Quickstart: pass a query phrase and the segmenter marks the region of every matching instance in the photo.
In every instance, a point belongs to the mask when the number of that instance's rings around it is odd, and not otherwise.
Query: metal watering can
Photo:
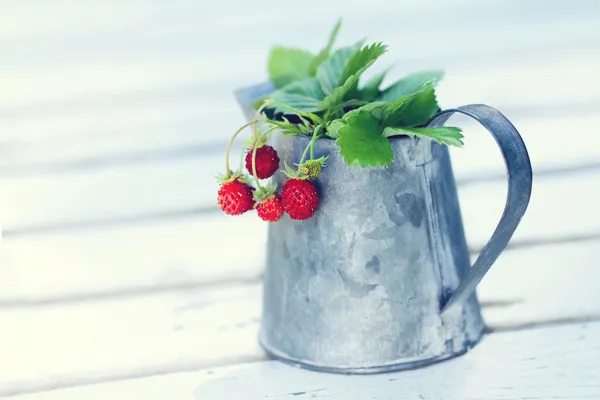
[[[358,168],[348,166],[339,153],[334,140],[320,138],[315,145],[315,157],[328,156],[327,165],[315,182],[321,199],[317,214],[305,221],[295,221],[286,216],[268,227],[267,262],[264,283],[260,344],[272,357],[304,368],[337,373],[375,373],[417,368],[461,355],[478,342],[485,331],[475,288],[509,242],[528,206],[532,187],[532,171],[526,147],[518,131],[500,112],[486,105],[469,105],[442,111],[430,120],[428,126],[442,126],[453,113],[460,113],[475,119],[491,133],[503,154],[508,174],[508,195],[504,211],[497,228],[471,267],[448,148],[433,141],[398,137],[390,139],[394,155],[392,165],[384,168]],[[275,135],[272,143],[282,160],[291,166],[299,161],[310,137]],[[236,96],[247,118],[252,119],[255,111],[250,103],[274,90],[270,84],[263,84],[237,91]],[[284,174],[276,174],[275,181],[280,186],[285,180]]]

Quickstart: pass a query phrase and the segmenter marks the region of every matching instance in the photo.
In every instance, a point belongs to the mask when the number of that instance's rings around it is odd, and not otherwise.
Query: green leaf
[[[268,98],[305,112],[314,112],[320,110],[319,105],[325,96],[316,78],[308,78],[294,82],[272,93]],[[276,105],[268,107],[273,109],[277,113],[287,112],[287,110]]]
[[[316,99],[309,97],[293,93],[281,92],[277,92],[272,95],[271,99],[284,104],[301,111],[306,112],[312,112],[319,111],[319,106],[320,102]],[[273,109],[277,113],[288,113],[289,109],[287,108],[276,105],[267,107]]]
[[[423,88],[416,92],[399,98],[394,101],[389,103],[389,114],[383,122],[384,126],[397,126],[412,127],[426,123],[438,110],[438,106],[433,87],[430,83],[426,83]]]
[[[339,104],[334,107],[329,109],[330,112],[335,112],[343,110],[344,108],[353,107],[357,107],[357,108],[365,105],[369,103],[366,102],[361,100],[355,99],[351,99]]]
[[[348,112],[341,118],[345,121],[352,117],[357,115],[361,111],[367,112],[377,119],[381,124],[389,116],[390,112],[390,104],[392,104],[388,102],[379,101],[375,102],[369,103],[357,109]]]
[[[338,130],[339,137],[336,141],[340,149],[340,154],[343,156],[346,163],[352,166],[359,166],[364,167],[382,165],[390,165],[393,158],[393,153],[388,139],[382,135],[382,130],[378,120],[367,112],[359,112],[348,119],[347,124]]]
[[[411,127],[424,124],[437,112],[438,106],[433,89],[429,83],[424,88],[417,92],[402,97],[392,102],[382,101],[376,101],[365,105],[357,109],[348,112],[342,116],[342,120],[347,120],[362,111],[366,112],[378,120],[384,128],[390,126],[398,126]]]
[[[392,101],[404,96],[415,92],[419,90],[429,83],[434,87],[443,78],[444,72],[440,70],[433,70],[429,71],[423,71],[409,75],[393,84],[384,90],[378,100],[388,101]]]
[[[462,140],[464,137],[461,132],[461,128],[451,127],[436,127],[414,128],[386,127],[383,132],[383,136],[387,137],[403,135],[414,137],[419,137],[433,140],[439,143],[459,147],[463,146]]]
[[[373,43],[375,44],[368,45],[364,47],[357,52],[354,52],[344,67],[341,75],[338,80],[338,86],[346,82],[348,78],[354,75],[360,75],[382,55],[387,51],[387,46],[381,43]]]
[[[339,30],[341,26],[341,19],[339,19],[333,29],[331,33],[326,47],[322,49],[312,61],[309,70],[310,76],[316,76],[317,67],[329,58],[331,50],[332,49],[338,34]]]
[[[327,60],[320,65],[317,69],[316,76],[320,83],[323,92],[328,95],[332,94],[335,88],[339,85],[339,81],[345,66],[353,55],[354,54],[359,51],[359,47],[355,45],[353,46],[345,47],[338,50]]]
[[[281,88],[295,81],[310,77],[311,66],[316,56],[304,50],[280,47],[276,47],[271,50],[268,62],[268,70],[270,79],[276,88]]]
[[[362,100],[369,101],[374,101],[379,94],[379,88],[383,81],[388,71],[389,70],[385,70],[375,75],[365,82],[364,86],[361,90],[360,97]]]
[[[352,74],[343,85],[335,88],[332,93],[320,102],[318,106],[320,110],[324,110],[333,109],[343,102],[345,95],[353,89],[358,81],[358,76]]]
[[[375,61],[385,50],[385,45],[374,44],[374,45],[365,47],[354,54],[358,54],[355,58],[353,54],[348,62],[348,65],[352,64],[355,66],[347,70],[353,71],[353,74],[348,77],[341,86],[335,87],[332,93],[325,98],[319,105],[321,110],[326,110],[334,108],[343,102],[347,94],[355,90],[357,86],[360,77]],[[353,68],[359,65],[363,66],[357,69]],[[345,74],[346,68],[344,68],[343,74]],[[323,82],[321,82],[321,86],[323,86]]]
[[[326,131],[327,136],[335,139],[339,137],[339,129],[346,125],[346,122],[342,120],[338,119],[339,120],[335,120],[331,121],[327,127],[327,133]]]

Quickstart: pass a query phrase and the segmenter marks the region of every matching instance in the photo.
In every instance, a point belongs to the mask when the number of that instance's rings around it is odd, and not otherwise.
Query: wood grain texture
[[[127,298],[119,297],[93,301],[84,301],[27,308],[12,308],[0,312],[3,329],[0,333],[0,396],[21,391],[42,390],[97,381],[120,379],[196,369],[218,365],[228,365],[265,358],[257,344],[257,320],[260,313],[259,300],[260,286],[254,285],[210,288]]]
[[[367,376],[348,376],[317,373],[302,370],[272,361],[245,364],[229,367],[123,381],[14,397],[15,400],[128,399],[153,400],[208,399],[212,400],[307,399],[344,399],[445,400],[594,399],[600,397],[600,378],[596,363],[600,355],[600,322],[498,334],[487,337],[474,349],[465,356],[423,369],[391,374]]]
[[[225,82],[219,84],[209,77],[199,77],[197,81],[158,89],[141,89],[110,96],[92,96],[88,99],[74,100],[53,105],[1,110],[4,134],[0,141],[0,149],[4,155],[0,161],[0,173],[34,169],[53,163],[64,163],[70,160],[91,159],[99,155],[115,159],[124,154],[151,153],[175,147],[209,145],[214,141],[225,142],[230,134],[244,122],[232,93],[238,87],[264,80],[262,75],[237,84]],[[582,71],[581,77],[599,68],[600,58],[591,53],[583,54],[560,53],[560,58],[543,57],[535,60],[519,59],[498,66],[468,64],[462,67],[446,67],[435,60],[414,68],[393,70],[388,80],[418,69],[439,67],[447,69],[447,75],[438,88],[440,101],[445,108],[471,103],[487,103],[509,113],[519,112],[525,114],[544,113],[547,108],[561,109],[568,116],[592,112],[600,99],[597,95],[600,88],[592,82],[573,82],[572,72],[575,67]],[[546,85],[549,78],[557,84],[553,86]],[[563,57],[570,60],[567,65],[562,62]],[[112,73],[120,74],[118,68]],[[262,66],[264,61],[256,61]]]
[[[194,369],[262,359],[264,355],[257,345],[258,326],[260,318],[261,287],[256,283],[197,287],[162,293],[131,293],[127,296],[74,299],[47,304],[25,305],[0,309],[0,321],[7,321],[0,333],[0,394],[29,390],[39,390]],[[510,251],[502,255],[478,290],[486,323],[491,331],[530,328],[535,326],[600,320],[600,297],[597,293],[597,283],[600,279],[600,270],[593,265],[594,255],[600,251],[600,240],[587,243],[557,245]],[[516,349],[509,354],[517,358]]]
[[[4,134],[0,137],[0,171],[10,169],[45,163],[107,155],[115,158],[124,153],[156,151],[174,146],[184,147],[226,137],[242,120],[232,96],[233,89],[266,79],[266,58],[272,42],[320,49],[338,13],[346,23],[339,43],[351,43],[362,37],[385,41],[391,48],[376,69],[394,65],[388,80],[422,68],[444,68],[448,74],[440,89],[440,99],[445,108],[472,102],[485,102],[503,109],[577,106],[576,111],[598,102],[598,82],[585,78],[598,69],[600,59],[594,50],[600,42],[595,1],[585,0],[565,7],[558,3],[481,1],[465,0],[452,4],[413,4],[406,2],[389,3],[379,0],[367,5],[355,4],[351,7],[335,0],[324,5],[312,0],[291,16],[266,2],[253,6],[236,1],[236,13],[226,12],[223,6],[196,3],[185,0],[151,4],[131,0],[119,5],[118,14],[112,4],[83,4],[70,0],[50,8],[38,4],[32,13],[29,1],[13,2],[2,9],[6,22],[2,27],[3,62],[0,68],[3,93],[0,103]],[[290,21],[303,16],[312,4],[319,6],[319,14],[310,13],[309,29],[294,28]],[[493,22],[480,16],[494,15]],[[423,24],[421,15],[427,15],[426,28]]]
[[[85,228],[13,236],[7,228],[1,255],[3,259],[3,278],[0,282],[0,304],[42,302],[58,299],[175,289],[214,282],[256,278],[263,270],[268,225],[258,219],[254,213],[235,218],[222,215],[217,209],[212,215],[193,214],[193,195],[214,197],[212,189],[206,194],[198,187],[189,187],[190,213],[133,222],[127,220],[112,226],[97,226],[93,224]],[[551,179],[541,179],[535,182],[530,206],[510,245],[529,244],[572,237],[592,237],[600,235],[600,218],[596,214],[594,205],[600,203],[600,195],[596,189],[600,184],[600,172],[591,170],[575,175],[567,174]],[[502,180],[463,185],[459,190],[463,218],[470,248],[477,250],[484,245],[494,230],[502,212],[506,195],[506,185]],[[147,201],[159,201],[169,195],[157,188],[157,192],[145,191]],[[75,207],[83,205],[65,195],[64,199]],[[128,205],[143,207],[143,201],[132,201]],[[235,243],[236,251],[227,250],[230,243]],[[40,201],[32,197],[31,202]]]
[[[262,270],[266,234],[265,225],[258,221],[254,214],[235,219],[216,216],[193,219],[169,220],[163,222],[132,225],[115,229],[93,229],[63,234],[57,232],[45,235],[5,241],[0,255],[2,259],[3,278],[0,282],[0,304],[11,305],[73,300],[84,298],[142,294],[154,291],[175,290],[257,278]],[[235,243],[235,251],[231,251],[229,243]]]
[[[252,6],[237,0],[235,14],[220,5],[195,3],[187,0],[150,4],[131,0],[119,5],[118,17],[111,2],[100,5],[80,4],[71,0],[53,8],[37,6],[35,14],[31,12],[27,1],[5,7],[4,13],[7,23],[3,25],[4,73],[10,97],[3,96],[1,106],[25,106],[37,103],[159,87],[176,83],[186,84],[198,81],[201,76],[226,81],[233,78],[239,83],[264,73],[264,58],[267,50],[262,37],[273,37],[273,32],[277,32],[277,41],[292,46],[305,45],[315,50],[322,46],[336,18],[341,15],[349,28],[342,32],[340,40],[347,43],[365,36],[401,44],[401,58],[416,59],[433,56],[460,58],[479,53],[495,54],[520,49],[536,49],[600,39],[593,13],[597,11],[596,4],[589,0],[579,2],[567,8],[559,3],[550,4],[538,0],[530,3],[493,1],[484,3],[466,0],[451,4],[414,4],[404,1],[392,5],[382,0],[345,7],[343,2],[333,1],[326,4],[312,0],[294,13],[283,13],[271,1]],[[433,53],[430,44],[442,35],[447,40],[465,43],[462,47],[438,46]],[[300,18],[307,20],[307,29],[290,29],[290,23]],[[243,56],[246,61],[242,69],[232,61],[240,58],[233,51]],[[428,23],[425,30],[420,17],[426,14]],[[314,14],[311,7],[318,6],[320,13]],[[482,18],[490,12],[495,19]],[[404,40],[403,36],[410,34],[412,40]],[[545,29],[552,22],[554,30]],[[489,45],[492,38],[494,45],[493,50]],[[49,67],[40,71],[41,64]],[[29,51],[21,51],[26,45]]]
[[[221,170],[221,156],[227,136],[244,121],[232,94],[234,89],[265,79],[265,61],[269,48],[261,36],[280,29],[277,42],[319,48],[333,23],[326,10],[338,12],[340,3],[318,4],[323,13],[312,16],[310,29],[290,29],[289,21],[301,16],[281,13],[264,2],[259,8],[237,1],[237,13],[225,13],[223,7],[180,0],[162,4],[149,4],[132,0],[120,5],[117,17],[109,4],[80,4],[71,0],[51,8],[37,4],[36,13],[29,12],[29,2],[9,2],[3,11],[9,23],[2,25],[3,62],[0,68],[4,96],[0,101],[3,133],[0,137],[0,220],[5,230],[120,218],[214,205],[214,173]],[[593,1],[583,1],[565,8],[559,4],[487,2],[464,0],[455,5],[397,3],[398,12],[381,13],[378,6],[391,6],[379,0],[368,6],[357,4],[341,12],[346,24],[339,41],[347,43],[365,35],[388,42],[393,50],[383,58],[380,69],[397,62],[389,77],[389,81],[413,70],[439,67],[447,70],[447,76],[439,88],[439,98],[445,108],[472,102],[486,102],[507,113],[524,135],[535,167],[571,165],[600,158],[595,129],[600,119],[597,110],[599,83],[587,78],[600,67],[600,57],[590,49],[600,43]],[[488,134],[469,128],[467,149],[453,153],[457,175],[502,171],[502,162]],[[577,132],[578,139],[565,148],[561,140],[565,131]],[[461,45],[430,47],[440,37]],[[427,14],[428,29],[420,26],[422,14]],[[252,23],[241,16],[256,10]],[[494,14],[493,24],[480,15]],[[396,23],[401,14],[402,26]],[[204,40],[211,35],[219,39]]]
[[[178,159],[145,162],[90,170],[84,167],[65,173],[17,176],[0,180],[0,194],[3,204],[0,214],[0,219],[5,230],[33,229],[42,226],[68,224],[83,221],[97,221],[189,209],[214,208],[217,185],[214,175],[224,169],[223,157],[220,151],[212,155],[189,156]],[[600,148],[594,128],[600,121],[600,117],[587,117],[568,121],[562,118],[516,122],[530,150],[534,168],[562,167],[600,159]],[[452,150],[452,157],[457,179],[466,181],[471,177],[502,176],[504,169],[502,158],[490,135],[481,128],[471,124],[466,127],[468,145],[463,149]],[[579,139],[566,147],[561,141],[548,139],[560,135],[568,129],[577,131]],[[451,119],[450,123],[460,125],[464,124],[464,119],[457,117]],[[238,165],[239,155],[231,158],[234,165]],[[575,192],[571,195],[576,199],[579,194]],[[538,181],[534,185],[535,196]]]

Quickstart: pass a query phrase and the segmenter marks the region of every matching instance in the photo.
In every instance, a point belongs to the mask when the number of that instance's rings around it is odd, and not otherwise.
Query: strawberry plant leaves
[[[294,82],[272,93],[268,98],[305,112],[314,112],[320,110],[319,105],[325,97],[325,95],[321,89],[319,82],[316,78],[309,78]],[[289,111],[279,106],[274,105],[268,107],[273,109],[277,113],[283,113]]]
[[[339,81],[345,66],[352,55],[359,51],[359,47],[355,45],[356,46],[351,46],[342,48],[333,53],[331,57],[320,65],[317,69],[316,76],[320,83],[322,89],[325,94],[328,95],[332,94],[335,88],[339,86]]]
[[[268,62],[268,70],[270,79],[276,88],[281,88],[293,82],[310,77],[312,63],[313,63],[316,55],[304,50],[280,47],[276,47],[271,50]]]
[[[413,128],[391,127],[386,127],[383,131],[383,136],[386,137],[405,135],[413,137],[419,137],[433,140],[439,143],[458,147],[462,147],[463,145],[462,139],[464,138],[460,128],[452,127],[435,127]]]
[[[390,112],[390,103],[388,102],[379,101],[375,102],[369,103],[357,109],[348,112],[341,118],[345,121],[362,111],[367,112],[377,119],[381,124],[389,116]]]
[[[367,112],[360,112],[349,117],[345,126],[340,127],[338,131],[339,137],[336,142],[340,149],[340,153],[348,165],[364,167],[382,165],[390,165],[393,158],[393,153],[389,141],[382,133],[382,129],[378,120]]]
[[[444,72],[440,70],[433,70],[429,71],[423,71],[409,75],[393,84],[382,92],[378,100],[388,101],[392,101],[419,90],[429,83],[434,86],[443,78]]]
[[[351,108],[360,107],[369,103],[366,102],[361,100],[355,99],[350,99],[338,104],[335,106],[326,110],[330,113],[335,113],[343,111],[346,108]]]
[[[333,29],[331,33],[327,44],[325,48],[324,48],[315,56],[310,65],[309,71],[311,76],[315,76],[318,68],[321,64],[329,58],[332,49],[336,39],[341,26],[341,19],[339,19]]]
[[[384,126],[399,126],[412,127],[426,123],[439,109],[433,87],[430,83],[426,83],[422,89],[417,92],[403,96],[389,103],[389,114],[383,122]]]
[[[339,120],[335,120],[331,121],[327,127],[327,131],[326,132],[327,136],[335,139],[339,137],[339,129],[346,125],[346,122],[342,120],[338,119]]]
[[[312,112],[319,111],[319,105],[320,101],[316,99],[302,95],[280,91],[282,92],[277,92],[272,95],[271,99],[289,106],[304,112]],[[276,105],[267,107],[273,109],[275,113],[290,113],[288,108],[283,107]]]
[[[288,85],[281,89],[281,90],[289,93],[293,93],[307,96],[316,99],[321,100],[325,98],[325,95],[321,89],[320,85],[317,79],[313,77],[301,80]]]
[[[329,95],[318,104],[319,109],[324,111],[330,109],[334,109],[344,101],[344,98],[348,92],[352,90],[355,86],[358,81],[358,76],[354,75],[349,77],[345,83],[341,86],[336,87],[333,91],[333,93]]]
[[[348,78],[354,75],[360,75],[382,55],[387,51],[387,46],[379,42],[364,47],[352,54],[352,55],[346,64],[338,80],[337,85],[338,86],[346,82]]]
[[[410,127],[422,124],[428,121],[434,115],[438,108],[437,103],[433,89],[429,83],[424,88],[417,92],[402,97],[392,102],[380,101],[369,103],[357,109],[347,112],[342,118],[346,120],[362,111],[367,112],[379,121],[383,127],[394,126],[401,126]]]
[[[374,101],[378,97],[379,93],[379,89],[388,71],[389,70],[385,70],[375,75],[365,82],[360,92],[359,96],[361,100],[369,101]]]
[[[351,60],[355,57],[351,55],[351,59],[348,63],[352,62],[356,65],[364,65],[357,70],[351,69],[355,72],[347,78],[342,85],[334,88],[333,92],[324,99],[319,105],[320,109],[323,110],[333,109],[343,102],[345,97],[350,93],[356,90],[360,76],[370,67],[382,53],[382,48],[376,45],[368,46],[354,54],[360,53],[364,55],[357,56],[355,61]]]

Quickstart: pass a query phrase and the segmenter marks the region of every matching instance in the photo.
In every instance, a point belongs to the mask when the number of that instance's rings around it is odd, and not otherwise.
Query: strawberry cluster
[[[229,177],[220,178],[221,184],[218,194],[218,205],[227,215],[240,215],[254,209],[262,220],[272,222],[279,221],[285,212],[291,219],[304,220],[313,216],[319,206],[319,197],[316,187],[310,180],[315,178],[320,174],[324,159],[310,160],[300,166],[297,172],[286,166],[288,178],[282,188],[281,193],[276,193],[276,187],[272,185],[261,187],[257,180],[256,188],[251,185],[249,177],[243,175],[239,172],[231,173]],[[269,145],[254,143],[254,146],[248,149],[245,159],[245,166],[248,173],[259,179],[266,179],[272,177],[279,169],[280,159],[275,149]]]

